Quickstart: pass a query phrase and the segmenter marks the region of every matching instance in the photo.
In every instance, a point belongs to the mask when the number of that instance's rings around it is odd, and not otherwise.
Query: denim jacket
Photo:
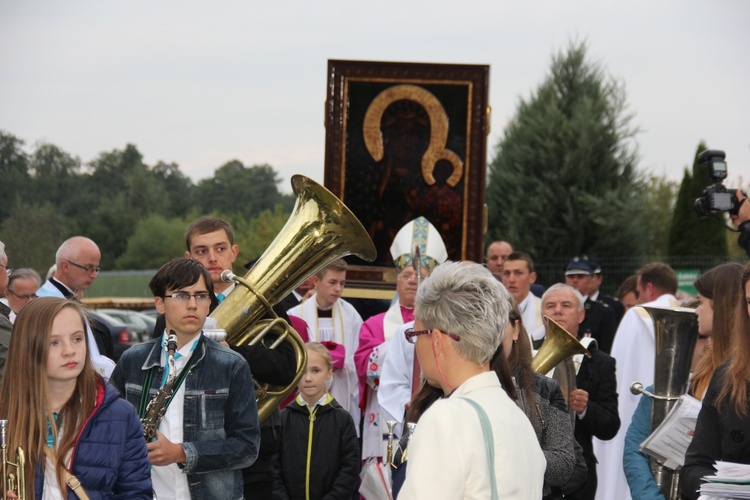
[[[243,497],[243,490],[241,469],[252,465],[258,454],[260,439],[260,430],[253,382],[249,366],[242,356],[205,337],[199,348],[192,356],[197,356],[184,382],[185,392],[184,403],[183,446],[187,459],[183,471],[187,473],[191,497],[195,499],[239,499]],[[161,339],[157,338],[130,348],[123,354],[109,380],[125,399],[138,408],[146,376],[151,367],[157,367],[149,392],[149,400],[158,392],[163,375],[161,364]]]

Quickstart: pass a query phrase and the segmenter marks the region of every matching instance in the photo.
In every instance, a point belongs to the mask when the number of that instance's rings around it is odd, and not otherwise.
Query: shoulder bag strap
[[[489,469],[491,488],[491,496],[492,500],[497,500],[498,496],[494,463],[494,439],[493,434],[489,420],[485,411],[476,401],[468,398],[462,397],[462,399],[468,402],[476,410],[481,424],[484,437],[485,448]]]
[[[79,480],[66,468],[63,468],[63,475],[66,483],[80,500],[89,500],[89,497]],[[52,461],[53,467],[56,462],[56,457],[51,448],[45,445],[44,450],[46,455]]]

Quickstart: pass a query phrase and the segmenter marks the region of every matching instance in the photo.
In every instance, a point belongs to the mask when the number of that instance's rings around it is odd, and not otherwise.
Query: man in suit
[[[593,452],[592,437],[604,440],[613,439],[620,427],[617,387],[615,371],[615,359],[597,348],[593,341],[588,347],[591,357],[574,357],[574,363],[577,367],[576,384],[577,388],[571,391],[568,398],[570,409],[575,412],[575,438],[584,450],[584,456],[588,469],[588,476],[583,486],[565,497],[569,498],[590,500],[595,498],[597,484],[596,457]],[[575,288],[562,284],[556,284],[549,288],[542,297],[542,311],[569,332],[576,332],[586,314],[583,297]]]
[[[589,296],[594,287],[595,278],[593,270],[588,261],[585,257],[576,257],[568,263],[565,273],[566,284],[576,289],[584,297],[585,318],[578,327],[578,333],[580,337],[590,336],[597,339],[598,349],[609,354],[617,327],[617,320],[615,311],[607,304],[590,298]]]
[[[589,264],[592,269],[593,273],[591,284],[591,289],[589,293],[589,298],[595,301],[602,302],[610,306],[615,312],[618,325],[625,312],[624,305],[615,297],[599,292],[603,281],[602,269],[598,260],[594,259],[589,259]]]
[[[69,299],[78,301],[98,276],[100,269],[99,265],[101,258],[100,250],[94,241],[84,236],[73,236],[62,243],[55,255],[55,270],[53,275],[37,290],[36,295],[40,297],[50,296]],[[92,318],[87,322],[91,333],[89,352],[92,361],[99,373],[108,378],[114,368],[114,363],[110,358],[114,358],[114,349],[112,344],[111,333],[108,327]]]

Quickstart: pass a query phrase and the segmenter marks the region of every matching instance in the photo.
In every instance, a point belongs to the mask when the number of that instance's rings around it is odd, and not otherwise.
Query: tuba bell
[[[261,341],[270,332],[278,338],[269,348],[275,348],[282,341],[291,342],[295,352],[297,371],[293,382],[287,386],[256,385],[259,421],[265,420],[298,383],[305,369],[307,356],[303,341],[294,329],[274,313],[272,307],[306,279],[333,260],[349,255],[354,255],[371,262],[376,256],[375,246],[361,223],[342,202],[322,186],[302,175],[293,175],[291,182],[297,199],[292,214],[285,225],[253,267],[241,278],[228,271],[223,272],[222,279],[235,281],[238,285],[212,313],[217,328],[225,330],[227,343],[235,345],[253,345]],[[261,319],[267,314],[274,319]]]
[[[556,322],[549,317],[545,316],[548,325],[544,342],[539,350],[532,360],[531,366],[533,371],[539,374],[545,375],[562,361],[572,355],[581,354],[591,357],[589,352],[575,337]]]
[[[692,355],[698,336],[697,316],[694,309],[677,307],[666,308],[656,307],[643,307],[650,315],[655,327],[655,347],[654,388],[653,393],[646,391],[640,382],[634,382],[631,386],[631,393],[644,395],[653,399],[651,421],[653,432],[661,423],[679,398],[687,391]],[[651,463],[652,473],[660,490],[668,500],[678,497],[679,475],[652,458]]]

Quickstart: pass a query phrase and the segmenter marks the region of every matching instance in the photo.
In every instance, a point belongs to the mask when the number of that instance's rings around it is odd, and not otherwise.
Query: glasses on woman
[[[405,331],[405,337],[407,341],[411,344],[415,344],[417,337],[421,335],[429,334],[434,330],[415,330],[414,328],[410,328]],[[448,336],[455,341],[460,341],[460,337],[455,334],[445,332],[441,332]]]

